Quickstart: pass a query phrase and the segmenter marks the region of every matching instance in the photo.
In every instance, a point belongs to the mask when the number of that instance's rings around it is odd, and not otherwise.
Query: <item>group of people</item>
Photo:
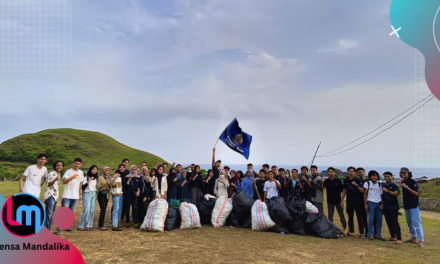
[[[372,169],[367,176],[364,169],[351,167],[347,168],[348,176],[342,180],[336,177],[336,171],[333,167],[327,168],[329,179],[322,179],[318,172],[317,166],[313,165],[309,168],[305,166],[301,167],[301,174],[297,169],[287,170],[264,164],[261,170],[255,171],[252,164],[248,164],[246,172],[232,170],[227,166],[221,167],[221,160],[216,160],[214,147],[212,158],[212,169],[208,170],[206,178],[202,177],[200,166],[193,164],[187,167],[174,163],[168,171],[168,163],[158,164],[149,170],[145,161],[138,166],[129,164],[129,159],[124,159],[113,174],[109,167],[103,167],[101,174],[97,166],[91,165],[85,176],[81,170],[82,161],[79,157],[75,159],[72,167],[61,175],[65,165],[61,160],[53,163],[53,171],[49,174],[45,166],[48,157],[44,154],[38,155],[38,164],[27,167],[19,182],[20,192],[32,194],[39,198],[42,184],[47,183],[44,199],[46,210],[46,219],[45,226],[50,230],[52,223],[52,217],[59,199],[59,181],[65,184],[60,206],[68,207],[75,213],[78,201],[82,199],[83,209],[77,229],[68,228],[68,231],[90,231],[93,225],[96,198],[100,207],[99,230],[106,231],[104,224],[108,201],[112,197],[112,231],[122,231],[119,222],[125,222],[128,229],[132,219],[135,228],[139,228],[147,211],[150,201],[159,198],[165,199],[170,203],[177,201],[187,201],[199,207],[201,197],[205,195],[232,197],[235,191],[241,191],[250,197],[264,201],[279,195],[289,202],[295,199],[305,199],[315,205],[323,215],[324,188],[327,196],[328,219],[333,222],[334,209],[338,212],[345,236],[354,236],[354,215],[356,215],[361,239],[394,241],[398,245],[402,243],[401,230],[398,219],[399,205],[397,198],[402,191],[405,214],[411,235],[407,242],[414,243],[420,248],[424,247],[423,229],[420,217],[418,187],[417,182],[412,179],[412,174],[407,167],[400,170],[401,183],[400,187],[393,183],[393,175],[390,171],[383,174],[385,181],[383,185],[379,183],[380,174]],[[391,238],[382,238],[382,220],[384,214]],[[348,230],[343,210],[344,200],[348,219]],[[57,227],[57,234],[62,234],[63,230]]]

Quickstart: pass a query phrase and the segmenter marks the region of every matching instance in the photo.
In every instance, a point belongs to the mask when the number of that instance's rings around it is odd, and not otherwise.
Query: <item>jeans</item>
[[[317,208],[319,212],[319,213],[324,214],[323,204],[322,203],[312,202]]]
[[[96,200],[96,192],[85,192],[83,195],[83,211],[81,215],[80,220],[78,227],[84,229],[85,227],[89,228],[93,227],[94,212],[95,208]]]
[[[390,234],[391,238],[396,238],[396,239],[401,241],[402,239],[401,234],[401,230],[400,225],[398,219],[398,209],[384,209],[383,212]]]
[[[112,226],[114,227],[118,227],[119,214],[120,208],[122,208],[121,202],[123,199],[123,197],[121,196],[112,196],[113,203],[112,218]]]
[[[106,210],[108,203],[108,194],[103,194],[99,192],[98,193],[98,201],[100,208],[99,225],[98,223],[99,228],[104,227],[104,222],[105,218]]]
[[[341,223],[344,230],[346,229],[346,220],[343,211],[343,209],[339,203],[337,204],[329,204],[328,202],[328,219],[332,222],[333,222],[334,208],[336,207],[338,214],[340,218]]]
[[[419,242],[423,242],[424,238],[423,229],[421,221],[419,208],[413,208],[411,209],[405,209],[404,208],[406,217],[407,223],[409,227],[411,235],[412,238],[417,237],[417,238]]]
[[[367,202],[369,209],[368,216],[369,214],[368,231],[369,229],[368,235],[371,236],[382,236],[382,210],[380,209],[381,203],[379,203]],[[374,224],[376,224],[376,229],[374,234]]]
[[[123,200],[123,196],[119,196],[122,198],[119,201],[118,218],[122,217],[121,218],[122,221],[123,217],[122,215],[124,206]]]
[[[125,197],[124,199],[124,203],[125,217],[127,223],[131,222],[130,221],[130,205],[132,206],[133,216],[133,220],[135,224],[138,224],[139,222],[137,202],[138,201],[138,197],[134,196],[130,198]]]
[[[61,205],[61,207],[66,207],[70,208],[73,212],[74,213],[75,213],[77,205],[78,199],[76,199],[62,198]],[[57,229],[58,231],[62,231],[62,229],[58,228]]]
[[[364,233],[364,228],[363,223],[364,221],[363,216],[363,212],[365,212],[365,210],[363,206],[363,203],[357,203],[353,204],[351,203],[347,203],[346,206],[346,211],[348,215],[348,221],[349,231],[350,233],[354,233],[354,213],[356,213],[356,215],[358,222],[358,226],[360,234],[363,235]]]
[[[52,196],[45,200],[46,214],[46,216],[45,227],[50,231],[52,223],[53,215],[54,212],[56,208],[56,204],[55,200]]]

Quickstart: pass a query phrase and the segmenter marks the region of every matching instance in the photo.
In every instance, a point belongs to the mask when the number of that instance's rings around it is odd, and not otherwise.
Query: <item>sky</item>
[[[22,134],[32,133],[51,128],[75,128],[105,133],[126,145],[153,153],[173,163],[210,163],[213,148],[218,136],[235,116],[244,131],[253,136],[249,161],[258,164],[309,164],[319,141],[323,142],[320,152],[324,153],[344,145],[386,122],[415,103],[414,75],[415,63],[415,50],[401,42],[395,35],[390,37],[389,0],[354,1],[350,0],[329,1],[325,0],[266,1],[260,0],[175,0],[148,1],[136,0],[78,0],[72,2],[71,33],[71,69],[67,71],[0,71],[0,123],[0,142]],[[351,151],[333,157],[317,159],[316,165],[392,166],[413,166],[415,157],[415,122],[412,116],[377,138]],[[217,146],[217,157],[227,164],[245,164],[247,160],[220,142]],[[2,24],[24,31],[24,35],[36,32],[33,24],[2,17]],[[57,38],[60,31],[53,31],[42,37]]]

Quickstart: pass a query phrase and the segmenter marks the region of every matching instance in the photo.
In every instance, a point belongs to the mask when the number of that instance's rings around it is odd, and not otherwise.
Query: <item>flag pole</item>
[[[311,165],[315,165],[313,164],[319,149],[322,142],[323,141],[321,141],[318,146],[316,150],[315,154],[312,160]]]
[[[225,128],[220,134],[217,139],[216,144],[215,142],[214,148],[215,148],[219,140],[219,138],[230,124],[237,118],[235,117]]]

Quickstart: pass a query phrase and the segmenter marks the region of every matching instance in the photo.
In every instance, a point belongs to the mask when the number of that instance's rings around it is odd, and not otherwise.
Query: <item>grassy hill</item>
[[[83,161],[83,165],[82,170],[94,164],[101,168],[107,165],[114,169],[119,165],[122,159],[127,158],[130,160],[130,164],[135,164],[139,166],[142,161],[146,161],[149,168],[160,162],[165,162],[163,159],[150,153],[132,148],[125,145],[104,134],[98,132],[70,129],[50,129],[31,134],[25,134],[6,141],[0,144],[0,166],[7,167],[22,167],[35,162],[36,156],[40,153],[46,153],[49,157],[47,167],[51,168],[52,164],[56,159],[60,159],[67,163],[71,163],[75,157],[80,157]],[[70,166],[70,164],[65,165]]]
[[[440,199],[440,186],[436,186],[435,183],[437,182],[433,181],[430,181],[426,183],[419,184],[419,188],[420,196],[421,198]]]

